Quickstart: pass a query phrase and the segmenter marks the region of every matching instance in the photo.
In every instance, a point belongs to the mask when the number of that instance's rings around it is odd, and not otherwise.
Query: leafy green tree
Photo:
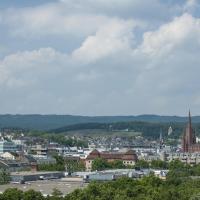
[[[87,200],[88,199],[84,198],[85,194],[83,190],[79,189],[75,189],[73,192],[65,196],[65,200],[85,200],[83,199]]]
[[[9,188],[5,190],[3,194],[3,199],[6,200],[22,200],[23,198],[23,193],[22,191],[17,189],[18,188]]]
[[[63,193],[59,190],[56,188],[54,188],[52,194],[53,197],[62,197],[63,195]]]
[[[85,167],[84,163],[80,160],[67,159],[66,161],[65,159],[65,167],[68,172],[73,173],[71,172],[81,171],[85,171]]]
[[[180,160],[173,160],[175,161],[171,161],[169,164],[169,168],[170,170],[181,169],[185,168],[184,162],[183,164]]]
[[[200,176],[200,164],[196,164],[198,165],[194,165],[191,169],[191,175],[198,176]]]
[[[64,158],[62,156],[56,155],[54,157],[56,160],[56,164],[60,165],[64,165]]]
[[[135,168],[149,168],[149,162],[148,162],[144,160],[138,160],[135,165]]]
[[[150,175],[145,177],[141,180],[141,184],[145,186],[150,185],[154,187],[158,187],[158,186],[162,185],[163,182],[162,181],[160,178],[154,176],[154,174],[150,174]]]
[[[112,168],[111,166],[105,159],[101,158],[96,158],[92,163],[92,171],[97,171],[95,170],[99,171],[107,169]]]
[[[38,170],[41,171],[65,171],[65,166],[64,165],[56,164],[42,164],[38,165]]]
[[[122,160],[116,160],[110,163],[110,165],[111,165],[113,169],[123,169],[127,167],[124,165]]]
[[[153,160],[151,163],[151,168],[158,169],[167,169],[168,167],[168,163],[164,161],[160,160]]]
[[[0,172],[0,184],[5,184],[9,183],[10,179],[11,180],[9,171],[8,171],[5,169],[1,169]]]
[[[44,198],[41,193],[42,192],[38,192],[31,189],[32,190],[29,190],[23,193],[23,200],[44,200]]]
[[[56,154],[54,157],[56,160],[56,164],[42,164],[38,165],[38,170],[41,171],[65,171],[65,162],[63,157]]]

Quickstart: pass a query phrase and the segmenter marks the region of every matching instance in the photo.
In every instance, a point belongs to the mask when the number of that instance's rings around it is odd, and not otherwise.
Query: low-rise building
[[[135,165],[135,164],[137,160],[138,159],[136,154],[135,151],[131,150],[128,150],[128,151],[124,153],[118,152],[100,152],[96,150],[93,150],[87,157],[85,162],[86,168],[87,171],[91,171],[92,167],[92,162],[97,158],[102,158],[108,161],[108,162],[112,162],[116,160],[122,160],[124,165],[126,166],[129,165]]]
[[[32,147],[31,150],[32,153],[38,155],[46,156],[48,152],[48,148],[46,146],[42,145],[36,145]]]
[[[37,161],[35,162],[39,165],[46,164],[56,164],[56,159],[50,156],[36,155],[32,155],[32,157]]]
[[[200,153],[188,153],[184,152],[186,153],[174,153],[168,154],[167,159],[170,162],[174,160],[179,160],[184,163],[192,165],[197,164],[199,164],[200,162]]]
[[[64,177],[64,173],[62,172],[34,172],[28,171],[30,172],[12,172],[11,175],[11,180],[12,182],[16,182],[23,183],[27,181],[31,181],[44,180],[59,179]]]
[[[79,174],[80,177],[83,177],[83,179],[85,182],[96,181],[108,181],[115,180],[122,177],[127,177],[135,179],[141,178],[145,176],[148,176],[151,172],[155,172],[153,170],[149,169],[144,170],[126,169],[115,169],[113,170],[107,170],[95,172],[84,172],[83,174],[77,173],[75,174]]]
[[[16,152],[18,150],[17,147],[13,142],[5,140],[1,140],[0,143],[0,155],[1,153],[10,152]]]
[[[0,161],[0,168],[5,169],[11,172],[25,171],[29,171],[33,169],[33,167],[35,167],[34,163],[30,163],[25,161],[11,160],[9,160],[1,158]],[[34,171],[36,171],[35,169]]]
[[[7,160],[17,160],[19,158],[19,154],[18,154],[14,152],[6,152],[0,155],[0,157],[1,157]]]

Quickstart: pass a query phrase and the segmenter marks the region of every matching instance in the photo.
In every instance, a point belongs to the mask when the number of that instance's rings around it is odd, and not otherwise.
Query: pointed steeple
[[[160,150],[162,148],[164,141],[163,140],[162,129],[160,129],[160,139],[159,137],[160,142],[159,140],[160,146]]]
[[[160,141],[161,143],[163,139],[162,136],[162,129],[160,129],[160,139],[159,137]]]
[[[190,109],[189,111],[189,127],[191,128],[192,127],[192,123]]]
[[[184,152],[188,152],[190,151],[190,147],[192,147],[192,145],[196,144],[196,138],[195,133],[192,127],[192,123],[190,110],[189,109],[189,114],[188,121],[183,137],[182,143],[182,147]]]

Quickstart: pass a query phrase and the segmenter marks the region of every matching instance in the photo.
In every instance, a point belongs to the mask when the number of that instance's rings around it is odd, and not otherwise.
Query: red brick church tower
[[[192,152],[194,151],[193,147],[197,145],[195,145],[196,143],[196,138],[195,133],[192,127],[191,117],[190,110],[189,113],[189,120],[188,122],[185,130],[184,133],[182,140],[182,150],[185,152]]]

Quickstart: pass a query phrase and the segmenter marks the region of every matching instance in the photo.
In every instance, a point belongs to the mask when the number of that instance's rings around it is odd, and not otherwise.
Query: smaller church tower
[[[164,142],[162,132],[162,128],[160,131],[159,144],[161,150],[163,147]]]

